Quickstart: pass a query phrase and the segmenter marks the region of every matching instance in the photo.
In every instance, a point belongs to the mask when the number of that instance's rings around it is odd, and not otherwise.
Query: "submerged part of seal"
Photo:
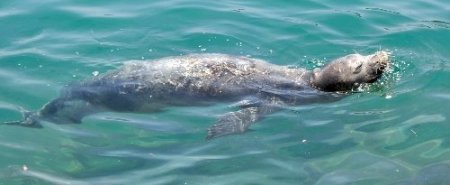
[[[375,82],[382,74],[389,61],[388,52],[380,51],[366,57],[358,54],[351,54],[335,60],[321,69],[310,71],[299,68],[289,68],[268,63],[263,60],[219,54],[197,54],[185,56],[163,58],[151,62],[131,61],[116,70],[95,78],[75,83],[63,89],[60,97],[48,103],[39,111],[25,114],[24,120],[6,124],[34,127],[39,127],[39,121],[43,120],[58,123],[80,123],[83,117],[99,112],[109,111],[126,112],[153,112],[160,111],[169,106],[181,106],[208,105],[219,102],[237,102],[237,111],[228,113],[220,117],[216,123],[208,129],[207,140],[221,136],[245,132],[251,124],[261,119],[266,115],[281,109],[286,106],[298,105],[321,102],[329,102],[339,100],[344,94],[333,92],[344,91],[349,91],[362,84]]]

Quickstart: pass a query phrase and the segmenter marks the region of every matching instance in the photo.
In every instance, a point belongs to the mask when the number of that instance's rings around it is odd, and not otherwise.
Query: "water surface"
[[[54,1],[9,0],[0,2],[0,104],[0,122],[21,119],[21,110],[36,110],[58,95],[60,89],[71,82],[88,78],[119,67],[126,60],[146,60],[192,53],[222,53],[260,58],[281,65],[292,65],[311,69],[325,64],[333,58],[352,53],[368,54],[381,49],[393,52],[392,70],[377,84],[362,93],[356,93],[338,102],[297,107],[271,115],[254,126],[252,132],[205,142],[206,129],[220,115],[230,110],[229,106],[223,104],[211,107],[193,107],[171,108],[164,112],[152,114],[105,113],[88,117],[79,125],[57,125],[49,123],[42,129],[1,126],[0,135],[0,184],[315,184],[319,185],[370,184],[445,184],[449,182],[450,164],[450,126],[449,122],[450,98],[450,2],[434,0],[389,1],[385,0],[369,2],[363,1],[240,1],[234,0],[212,1],[186,1],[176,0],[154,1],[74,1]]]

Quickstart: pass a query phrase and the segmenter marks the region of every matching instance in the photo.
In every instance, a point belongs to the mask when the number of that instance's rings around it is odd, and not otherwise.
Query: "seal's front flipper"
[[[274,111],[276,108],[269,106],[262,105],[262,106],[247,107],[235,112],[231,112],[224,115],[220,117],[218,121],[212,126],[207,129],[207,135],[206,139],[208,140],[227,135],[243,133],[247,131],[250,125],[261,119],[265,115]]]
[[[207,134],[208,134],[206,138],[207,140],[215,138],[222,136],[233,134],[236,134],[245,132],[252,123],[256,121],[256,119],[251,120],[256,116],[257,107],[248,107],[250,108],[243,109],[239,111],[233,112],[228,113],[219,118],[219,120],[212,126],[207,129]],[[253,115],[246,115],[246,113],[249,113]]]

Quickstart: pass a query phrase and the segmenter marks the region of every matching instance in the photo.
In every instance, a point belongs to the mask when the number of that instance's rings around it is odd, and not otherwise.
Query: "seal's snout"
[[[375,57],[377,58],[377,61],[381,67],[386,68],[389,62],[390,57],[390,53],[385,51],[379,51],[375,53]]]
[[[388,66],[390,58],[390,53],[385,51],[379,51],[372,55],[371,59],[373,63],[376,70],[375,71],[376,74],[381,74]]]

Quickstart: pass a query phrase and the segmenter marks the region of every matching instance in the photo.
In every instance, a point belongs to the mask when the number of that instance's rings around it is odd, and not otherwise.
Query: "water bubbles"
[[[306,61],[311,64],[313,68],[318,68],[324,66],[326,63],[326,61],[318,59],[314,59],[310,61]],[[305,56],[304,58],[306,58]]]
[[[97,71],[93,71],[92,74],[94,76],[98,76],[99,74],[99,72]]]
[[[153,52],[153,49],[150,48],[149,50],[148,48],[148,52]]]
[[[142,55],[141,60],[145,60],[145,57],[143,56]]]
[[[29,168],[25,165],[23,165],[22,168],[23,171],[28,171]]]
[[[271,49],[269,49],[270,54],[273,54],[273,50]]]
[[[202,45],[198,45],[198,48],[202,48],[200,50],[201,52],[205,52],[207,49],[205,47],[204,49]]]

